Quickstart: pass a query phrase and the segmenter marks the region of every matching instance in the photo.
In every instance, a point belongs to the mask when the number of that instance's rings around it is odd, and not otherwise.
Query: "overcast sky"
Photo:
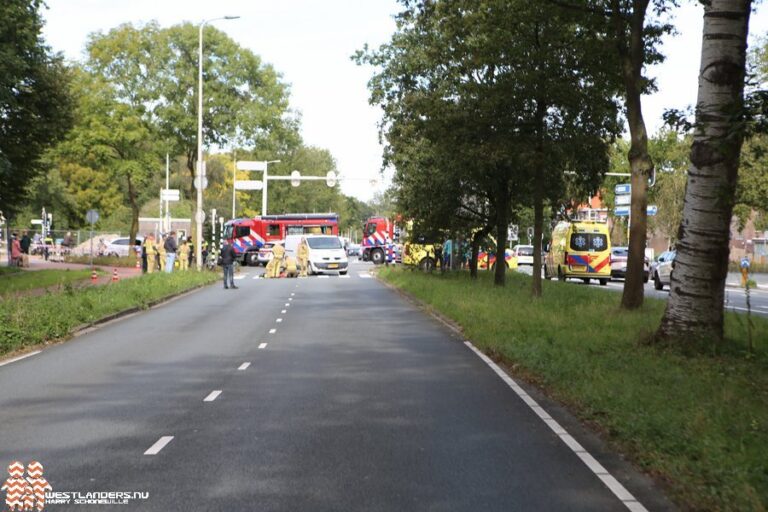
[[[305,144],[329,149],[336,159],[339,171],[346,177],[357,179],[342,182],[342,192],[367,200],[386,186],[387,178],[374,187],[369,180],[380,177],[381,155],[376,124],[380,118],[377,109],[369,106],[366,85],[372,71],[355,65],[349,57],[366,43],[374,47],[387,41],[394,30],[393,15],[399,10],[395,0],[283,0],[275,2],[258,2],[251,0],[222,0],[215,2],[195,0],[47,0],[45,38],[55,51],[61,51],[70,60],[81,60],[88,33],[107,30],[127,22],[139,24],[155,19],[164,27],[187,21],[198,23],[202,20],[227,15],[240,15],[241,19],[215,22],[216,26],[242,46],[251,50],[273,65],[291,87],[291,106],[302,114],[302,134]],[[655,132],[661,124],[661,114],[665,108],[682,108],[695,103],[703,10],[696,1],[688,1],[677,13],[675,22],[679,34],[667,39],[664,50],[668,57],[665,63],[653,69],[651,74],[658,77],[659,93],[644,99],[644,114],[650,133]],[[768,18],[765,5],[752,15],[751,35],[764,35],[768,29]]]

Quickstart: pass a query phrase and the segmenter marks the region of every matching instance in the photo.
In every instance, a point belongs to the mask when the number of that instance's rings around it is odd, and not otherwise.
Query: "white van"
[[[297,259],[297,252],[298,246],[302,239],[306,239],[309,247],[309,266],[308,273],[311,274],[337,272],[341,275],[346,275],[348,271],[348,259],[342,243],[338,236],[330,235],[287,235],[285,241],[285,246],[286,256],[290,256]]]

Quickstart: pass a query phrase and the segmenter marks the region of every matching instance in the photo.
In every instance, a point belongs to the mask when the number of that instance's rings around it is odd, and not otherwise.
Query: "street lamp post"
[[[278,163],[282,160],[273,160],[265,162],[265,165],[263,173],[262,203],[262,217],[267,216],[267,198],[268,168],[269,163]]]
[[[202,255],[202,226],[204,217],[203,208],[203,171],[202,137],[203,107],[203,28],[208,23],[219,20],[230,20],[239,18],[239,16],[226,16],[202,21],[199,27],[198,70],[198,122],[197,145],[197,203],[195,219],[196,225],[195,260],[198,271],[203,268]]]

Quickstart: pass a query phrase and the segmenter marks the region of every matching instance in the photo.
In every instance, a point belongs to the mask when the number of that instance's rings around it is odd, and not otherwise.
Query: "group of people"
[[[19,239],[18,234],[14,232],[12,235],[11,246],[11,266],[25,266],[24,259],[28,260],[29,253],[31,244],[31,240],[28,235],[27,231],[24,231],[21,239]]]
[[[264,278],[279,278],[284,268],[286,277],[307,277],[309,265],[309,248],[306,239],[302,239],[296,250],[296,257],[286,256],[286,252],[284,246],[280,243],[275,243],[272,247],[272,257],[266,267]],[[224,239],[220,256],[224,272],[223,275],[225,289],[235,289],[239,288],[234,284],[234,266],[237,256],[233,246],[229,244],[227,240]]]
[[[172,231],[166,236],[161,236],[156,240],[154,233],[150,233],[146,236],[142,245],[142,270],[147,273],[151,273],[163,270],[168,273],[173,272],[178,257],[179,269],[184,271],[188,269],[191,263],[193,253],[191,239],[182,237],[181,242],[177,242],[176,231]]]

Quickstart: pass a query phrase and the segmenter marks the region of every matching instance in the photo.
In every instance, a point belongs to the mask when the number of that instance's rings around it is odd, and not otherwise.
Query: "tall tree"
[[[5,0],[0,5],[0,211],[8,215],[17,211],[24,205],[27,186],[31,179],[43,172],[40,159],[44,151],[64,135],[71,124],[71,103],[66,85],[70,78],[59,56],[53,56],[41,37],[42,23],[40,10],[43,5],[42,0]]]
[[[671,280],[670,295],[657,335],[658,339],[669,339],[684,343],[703,338],[723,339],[723,300],[728,266],[730,225],[735,200],[740,154],[744,136],[744,96],[747,40],[752,0],[711,0],[704,5],[704,22],[695,127],[690,157],[689,175],[674,269]]]

